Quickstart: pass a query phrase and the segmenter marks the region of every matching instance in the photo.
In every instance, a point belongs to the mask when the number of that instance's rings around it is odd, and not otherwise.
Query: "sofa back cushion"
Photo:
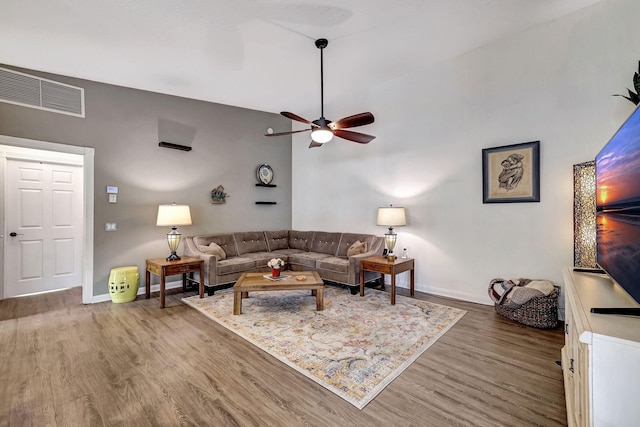
[[[266,252],[268,251],[265,237],[264,232],[260,231],[255,232],[242,232],[234,233],[238,250],[238,254],[241,255],[246,253],[261,252]]]
[[[198,236],[194,237],[194,242],[196,245],[196,247],[205,246],[209,246],[210,243],[213,242],[220,246],[224,251],[227,257],[238,256],[238,252],[236,247],[234,235],[230,233],[228,234],[218,234],[212,235]]]
[[[320,232],[315,232],[313,240],[310,249],[311,252],[314,252],[328,254],[335,256],[337,252],[341,237],[342,233]]]
[[[280,230],[278,231],[264,231],[267,243],[268,249],[270,251],[281,249],[289,249],[289,230]]]
[[[303,231],[289,230],[289,248],[294,249],[298,249],[302,250],[309,251],[311,241],[313,237],[313,232],[309,231]]]
[[[369,234],[347,233],[343,233],[339,245],[337,255],[339,257],[347,257],[347,252],[350,247],[357,241],[363,242],[367,244],[367,251],[371,249],[375,236]]]

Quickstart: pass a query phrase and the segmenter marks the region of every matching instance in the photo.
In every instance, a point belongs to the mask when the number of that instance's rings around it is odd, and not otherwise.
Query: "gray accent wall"
[[[142,288],[144,284],[145,258],[167,257],[169,251],[165,237],[170,228],[155,226],[158,205],[174,202],[190,205],[193,225],[178,227],[183,236],[217,232],[288,229],[292,222],[292,196],[291,137],[263,137],[269,127],[278,131],[291,130],[291,121],[279,115],[127,88],[2,65],[7,68],[85,88],[86,119],[4,103],[0,103],[0,135],[95,148],[94,276],[93,296],[108,294],[108,279],[111,268],[132,265],[139,266]],[[265,162],[273,168],[275,188],[257,187],[256,168]],[[229,195],[225,204],[211,204],[209,192],[220,184]],[[158,147],[160,141],[192,146],[192,151],[188,152]],[[107,186],[118,186],[117,204],[108,203]],[[106,222],[117,222],[117,232],[104,232]],[[276,205],[256,205],[255,201],[276,201]]]

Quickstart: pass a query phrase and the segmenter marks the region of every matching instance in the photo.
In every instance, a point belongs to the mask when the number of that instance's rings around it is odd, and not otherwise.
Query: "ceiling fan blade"
[[[281,112],[281,116],[282,115],[292,120],[308,124],[314,127],[317,127],[317,125],[308,120],[301,117],[290,112]]]
[[[311,130],[312,129],[303,129],[305,130],[300,130],[284,132],[274,133],[270,134],[266,134],[263,136],[271,137],[275,136],[279,136],[288,135],[296,133],[307,132]]]
[[[364,144],[366,144],[375,139],[375,136],[365,134],[357,132],[350,131],[346,130],[336,129],[333,132],[335,136],[352,141]]]
[[[369,112],[365,112],[340,119],[329,125],[333,129],[340,129],[356,127],[370,124],[374,122],[374,116]]]
[[[323,144],[315,142],[316,141],[312,141],[310,145],[309,144],[309,148],[319,147],[323,145]]]

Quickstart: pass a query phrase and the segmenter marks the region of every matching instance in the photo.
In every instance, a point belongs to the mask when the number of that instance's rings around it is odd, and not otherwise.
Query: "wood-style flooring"
[[[562,371],[554,362],[559,359],[564,337],[561,329],[540,330],[516,324],[495,314],[493,307],[447,299],[416,292],[417,298],[468,310],[465,317],[423,354],[361,411],[221,326],[180,302],[183,292],[167,295],[167,307],[160,310],[157,295],[123,304],[104,303],[81,305],[80,287],[64,291],[0,301],[0,426],[416,426],[566,426],[566,418]]]

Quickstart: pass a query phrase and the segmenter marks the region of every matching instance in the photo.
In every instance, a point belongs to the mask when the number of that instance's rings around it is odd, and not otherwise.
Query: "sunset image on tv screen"
[[[623,209],[640,205],[640,114],[636,111],[596,157],[597,180],[597,205],[599,210],[608,209]]]
[[[633,298],[640,303],[640,108],[638,108],[611,139],[596,157],[596,244],[598,265]]]

